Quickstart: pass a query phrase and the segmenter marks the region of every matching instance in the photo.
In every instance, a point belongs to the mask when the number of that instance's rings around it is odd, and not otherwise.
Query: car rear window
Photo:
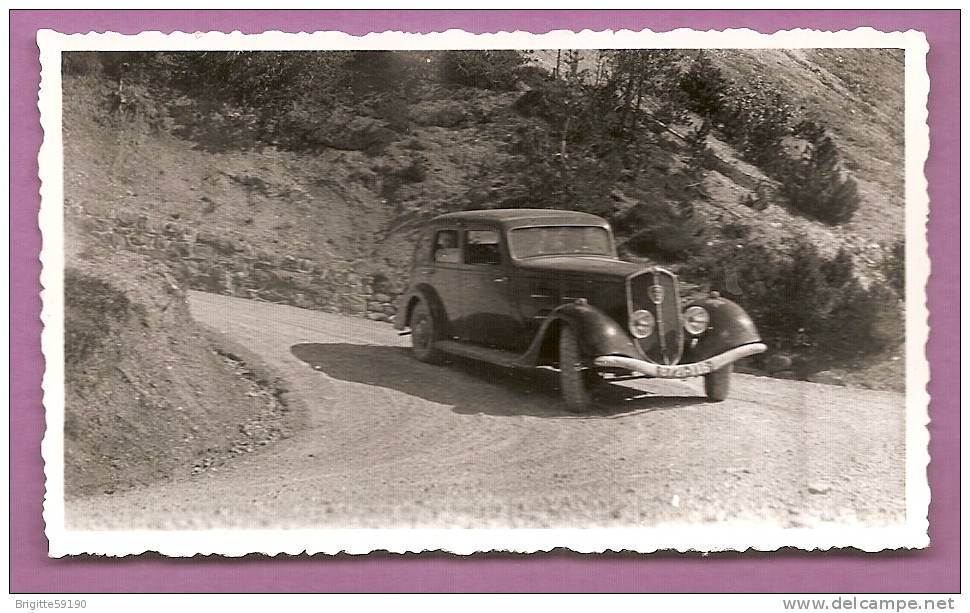
[[[543,226],[512,229],[509,235],[510,248],[513,256],[517,258],[524,258],[557,255],[597,255],[614,256],[614,251],[610,234],[605,228],[597,226]]]

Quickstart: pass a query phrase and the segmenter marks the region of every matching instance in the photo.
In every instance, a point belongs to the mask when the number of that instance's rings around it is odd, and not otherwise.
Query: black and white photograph
[[[41,34],[41,149],[47,494],[45,517],[52,555],[159,552],[165,555],[387,551],[698,550],[857,547],[867,551],[927,545],[926,244],[926,45],[917,33],[731,32],[396,35],[361,38],[334,35]]]

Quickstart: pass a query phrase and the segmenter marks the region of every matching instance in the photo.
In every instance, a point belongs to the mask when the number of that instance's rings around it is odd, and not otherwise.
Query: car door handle
[[[493,279],[493,282],[498,283],[503,283],[508,281],[508,277],[498,277]]]

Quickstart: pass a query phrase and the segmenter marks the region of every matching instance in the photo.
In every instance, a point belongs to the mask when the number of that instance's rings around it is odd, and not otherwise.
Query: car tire
[[[733,370],[733,364],[729,364],[704,376],[704,385],[705,393],[708,399],[713,402],[720,402],[725,400],[729,394],[731,377]]]
[[[567,325],[563,327],[560,333],[559,347],[560,386],[563,399],[567,410],[574,413],[582,412],[588,409],[591,403],[591,396],[587,383],[586,369],[583,368],[578,338],[573,328]]]
[[[438,329],[432,313],[424,299],[419,299],[413,308],[410,318],[412,352],[419,361],[430,363],[440,362],[441,352],[436,348],[435,343],[438,338]]]

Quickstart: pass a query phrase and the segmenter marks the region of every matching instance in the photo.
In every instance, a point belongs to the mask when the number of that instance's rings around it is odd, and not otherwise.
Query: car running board
[[[521,354],[506,350],[491,348],[448,340],[435,341],[435,347],[445,353],[486,362],[505,367],[522,367]]]

